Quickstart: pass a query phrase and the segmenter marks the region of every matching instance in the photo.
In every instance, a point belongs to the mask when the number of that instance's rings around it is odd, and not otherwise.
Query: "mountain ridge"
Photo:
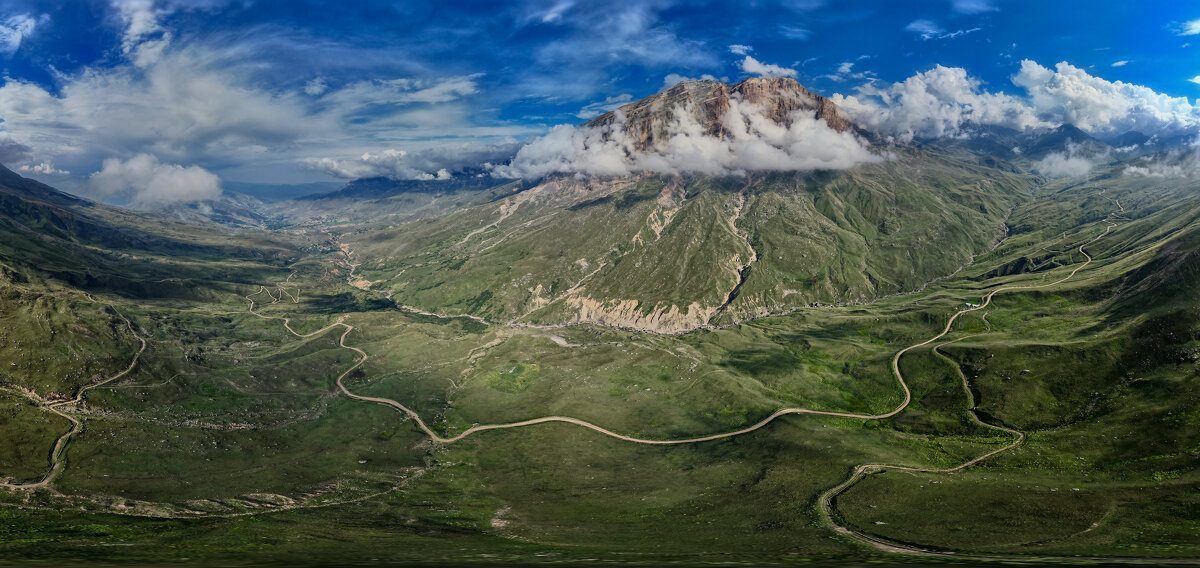
[[[733,101],[745,102],[758,107],[764,112],[764,116],[778,124],[790,126],[794,112],[824,121],[833,130],[843,132],[858,128],[838,113],[837,106],[830,99],[814,93],[792,78],[747,78],[737,84],[728,84],[714,80],[695,80],[681,81],[669,89],[623,106],[588,121],[583,126],[587,128],[611,127],[620,123],[624,133],[634,140],[634,146],[640,150],[651,148],[669,136],[669,127],[675,118],[674,113],[681,109],[700,124],[706,135],[722,138],[728,137],[729,132],[723,120]]]

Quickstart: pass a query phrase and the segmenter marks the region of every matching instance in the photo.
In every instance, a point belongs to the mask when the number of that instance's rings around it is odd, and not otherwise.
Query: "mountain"
[[[247,195],[265,202],[273,202],[297,198],[308,195],[322,194],[334,191],[345,186],[345,182],[318,182],[295,184],[280,184],[224,181],[222,185],[226,191]]]
[[[74,197],[0,168],[0,545],[5,558],[51,563],[348,564],[477,564],[485,562],[640,565],[919,562],[941,554],[947,562],[1086,563],[1098,558],[1185,564],[1200,556],[1193,523],[1200,501],[1200,209],[1193,155],[1183,145],[1132,160],[1072,127],[1032,132],[969,124],[964,138],[883,145],[790,79],[684,83],[591,124],[650,145],[663,143],[680,108],[713,136],[724,136],[721,110],[752,105],[764,120],[818,119],[870,148],[880,159],[839,170],[742,171],[731,175],[552,175],[540,179],[358,180],[332,193],[265,203],[232,192],[220,201],[134,212]],[[1033,172],[1037,154],[1088,152],[1088,147],[1111,158],[1087,161],[1087,174],[1055,178]]]
[[[249,267],[232,268],[227,274],[217,274],[198,268],[198,262],[219,259],[273,259],[277,262],[289,255],[289,246],[266,235],[251,233],[231,235],[213,225],[202,226],[178,221],[178,212],[135,212],[97,203],[61,192],[40,182],[24,178],[0,165],[0,259],[25,280],[50,279],[86,290],[114,292],[132,296],[192,296],[196,291],[188,282],[228,276],[234,280],[251,278]]]
[[[731,86],[714,80],[696,80],[682,81],[666,91],[620,107],[593,119],[583,126],[592,128],[605,127],[617,123],[619,116],[623,118],[622,132],[631,139],[638,150],[646,150],[668,136],[677,111],[686,112],[701,126],[705,134],[721,138],[729,135],[722,121],[733,99],[753,105],[762,110],[767,118],[779,124],[790,125],[793,113],[797,112],[823,120],[831,128],[839,132],[852,129],[853,125],[838,114],[836,105],[828,99],[811,92],[794,80],[787,78],[750,78]]]
[[[1115,148],[1120,148],[1132,146],[1141,146],[1152,139],[1148,136],[1138,131],[1128,131],[1115,138],[1105,141]]]
[[[1024,149],[1024,155],[1031,157],[1042,157],[1055,152],[1069,152],[1085,154],[1091,154],[1100,153],[1110,149],[1110,146],[1071,124],[1064,124],[1059,127],[1036,136]]]
[[[396,180],[384,177],[365,178],[354,180],[333,191],[306,194],[293,198],[299,201],[350,199],[374,199],[390,197],[403,193],[421,193],[434,194],[485,189],[497,185],[490,177],[469,174],[458,175],[450,179],[416,180]]]
[[[514,193],[415,224],[357,229],[340,241],[359,259],[368,260],[357,272],[362,287],[422,309],[541,324],[591,322],[672,334],[805,306],[869,302],[890,295],[914,291],[952,273],[1004,235],[1006,215],[1029,193],[1031,178],[932,148],[896,149],[894,159],[840,171],[761,173],[727,177],[638,175],[628,178],[585,178],[558,175],[516,188]],[[733,86],[714,81],[689,81],[590,121],[585,127],[618,125],[641,146],[662,143],[676,111],[688,112],[713,136],[723,136],[725,115],[734,99],[756,107],[769,119],[785,125],[798,113],[825,121],[837,131],[858,130],[838,114],[836,106],[790,79],[749,79]]]

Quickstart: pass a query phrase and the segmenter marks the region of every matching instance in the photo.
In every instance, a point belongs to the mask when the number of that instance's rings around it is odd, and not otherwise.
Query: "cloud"
[[[832,98],[846,116],[866,128],[892,136],[899,140],[967,136],[967,124],[996,125],[1020,130],[1071,124],[1091,133],[1110,134],[1135,130],[1148,135],[1190,132],[1200,127],[1200,107],[1193,106],[1186,97],[1171,97],[1140,85],[1101,79],[1063,61],[1051,69],[1025,59],[1011,81],[1025,92],[1024,96],[984,90],[980,81],[968,75],[964,69],[938,66],[886,87],[869,84],[858,87],[856,95],[835,94]]]
[[[1200,18],[1183,23],[1177,30],[1177,35],[1186,36],[1196,35],[1200,34]]]
[[[1128,64],[1130,62],[1127,60],[1120,60],[1111,64],[1112,67],[1122,67]]]
[[[395,149],[387,149],[377,153],[368,152],[356,158],[343,159],[335,158],[308,158],[301,160],[300,165],[307,169],[323,172],[344,179],[383,177],[396,180],[416,180],[449,179],[456,172],[478,168],[487,163],[500,163],[509,161],[520,146],[514,138],[492,144],[474,141],[443,145],[411,151]]]
[[[405,105],[415,103],[441,103],[453,101],[478,92],[478,86],[476,80],[480,75],[471,75],[434,79],[422,79],[402,78],[387,80],[364,80],[351,83],[324,95],[322,99],[323,103],[344,109],[357,111],[382,105]]]
[[[139,67],[146,67],[157,61],[173,39],[173,34],[162,27],[159,20],[160,16],[169,14],[172,10],[166,7],[156,7],[155,0],[113,0],[112,5],[117,11],[119,18],[124,26],[121,45],[123,54]]]
[[[122,48],[124,53],[130,53],[142,39],[150,35],[164,32],[159,22],[159,15],[155,8],[155,0],[113,0],[112,4],[124,25],[124,29],[122,37]]]
[[[782,24],[778,26],[779,33],[782,37],[793,40],[807,40],[811,35],[811,30],[800,26],[792,25]]]
[[[870,151],[865,143],[850,132],[836,132],[824,122],[798,112],[792,116],[790,125],[779,124],[767,118],[761,108],[734,99],[720,122],[729,134],[720,138],[706,134],[706,128],[693,117],[690,109],[677,107],[667,130],[668,136],[649,149],[638,149],[635,141],[624,134],[625,118],[619,112],[614,123],[596,127],[561,125],[521,148],[509,165],[493,167],[492,174],[498,177],[534,179],[557,173],[587,176],[621,176],[641,171],[671,174],[737,175],[750,171],[781,171],[848,168],[865,163],[880,161],[884,158]]]
[[[999,10],[1000,9],[996,6],[994,0],[952,0],[951,5],[953,10],[959,13],[966,14],[976,14]]]
[[[730,52],[739,55],[746,55],[754,49],[751,46],[739,44],[732,44],[728,46]]]
[[[562,21],[564,14],[572,8],[575,4],[574,0],[556,0],[558,1],[540,7],[530,12],[524,19],[525,22],[535,21],[544,24],[554,24]]]
[[[0,24],[0,52],[11,55],[17,51],[25,38],[32,34],[38,24],[48,21],[48,16],[44,15],[39,19],[35,19],[28,14],[10,16]]]
[[[821,8],[826,4],[826,0],[783,0],[782,6],[793,11],[802,13],[805,12],[809,12]]]
[[[615,96],[607,97],[602,101],[587,105],[580,110],[575,117],[585,120],[590,119],[617,108],[632,101],[633,97],[629,94],[621,94]]]
[[[140,154],[126,161],[113,158],[104,161],[102,169],[89,177],[88,188],[98,196],[106,198],[127,199],[131,207],[141,209],[151,209],[173,204],[209,200],[218,197],[222,191],[220,179],[210,172],[197,166],[184,166],[160,163],[157,157],[149,154]]]
[[[1200,84],[1200,74],[1189,79],[1188,80],[1188,81],[1196,84]]]
[[[6,153],[9,163],[26,161],[33,155],[74,171],[96,171],[104,158],[152,154],[172,163],[196,164],[210,169],[249,168],[251,172],[293,170],[298,159],[309,156],[351,156],[403,144],[407,147],[422,145],[412,141],[466,137],[490,139],[532,133],[537,127],[516,125],[475,126],[478,112],[463,100],[478,93],[478,75],[358,80],[336,86],[323,77],[285,89],[274,88],[260,73],[268,66],[238,45],[223,47],[183,42],[168,46],[156,60],[83,68],[73,74],[60,74],[54,90],[23,79],[0,78],[0,113],[6,133],[20,142]]]
[[[715,77],[706,73],[698,77],[686,77],[677,73],[671,73],[664,77],[662,87],[658,91],[660,93],[677,85],[682,81],[719,81],[723,83],[729,83],[729,77]]]
[[[796,77],[798,73],[794,70],[776,65],[763,63],[748,55],[741,61],[740,66],[743,72],[760,77]]]
[[[143,68],[126,66],[103,70],[86,70],[76,76],[68,77],[54,94],[33,83],[8,78],[0,88],[0,112],[9,131],[20,132],[39,153],[48,155],[77,153],[80,147],[93,151],[102,149],[119,154],[150,152],[192,162],[200,155],[236,156],[263,146],[285,144],[310,133],[328,129],[328,121],[311,115],[290,95],[265,92],[245,86],[235,76],[215,70],[203,53],[175,53]]]
[[[327,83],[322,79],[318,77],[310,80],[306,83],[303,90],[307,94],[313,96],[318,96],[326,92],[329,88]]]
[[[1074,144],[1068,144],[1067,152],[1057,152],[1049,154],[1042,159],[1034,162],[1033,169],[1050,178],[1075,177],[1086,175],[1100,163],[1106,156],[1087,157],[1080,155],[1078,146]]]
[[[20,141],[7,132],[0,131],[0,164],[8,165],[17,162],[21,162],[29,159],[32,155],[32,148],[24,142]]]
[[[1168,179],[1193,178],[1200,178],[1200,138],[1187,149],[1172,149],[1165,154],[1142,158],[1137,165],[1131,165],[1126,167],[1123,172],[1125,176],[1137,176]]]
[[[674,69],[714,68],[721,63],[708,44],[700,40],[681,37],[670,20],[664,21],[662,13],[671,7],[671,3],[663,1],[633,2],[597,2],[581,3],[562,15],[562,34],[534,49],[531,65],[513,88],[517,91],[544,97],[557,97],[572,100],[591,98],[609,88],[614,74],[613,69],[629,65],[651,69],[668,67]]]
[[[22,165],[17,169],[22,172],[46,175],[70,175],[69,171],[57,169],[50,161],[44,161],[40,163],[32,166],[26,165]]]
[[[979,27],[974,27],[976,28],[965,29],[947,33],[934,38],[939,40],[944,39],[952,39],[983,30]]]
[[[174,39],[174,34],[162,25],[161,19],[178,11],[209,10],[225,5],[228,0],[111,0],[111,5],[123,26],[121,41],[122,53],[137,65],[143,67],[155,62]]]
[[[1027,90],[1031,104],[1040,117],[1059,123],[1068,123],[1090,132],[1121,132],[1135,130],[1148,135],[1192,129],[1200,125],[1200,108],[1192,105],[1186,97],[1172,97],[1143,86],[1118,81],[1112,82],[1090,75],[1084,70],[1064,62],[1058,63],[1053,71],[1030,60],[1023,60],[1019,72],[1011,78],[1014,84]]]
[[[906,141],[915,137],[928,138],[956,137],[963,135],[963,127],[969,123],[1000,125],[1020,130],[1032,127],[1052,125],[1036,117],[1036,113],[1022,100],[1004,93],[990,93],[982,89],[980,80],[970,77],[963,68],[950,68],[938,66],[882,89],[870,85],[859,88],[860,96],[845,96],[837,93],[831,98],[846,117],[864,127]]]
[[[932,39],[944,33],[945,30],[932,21],[927,19],[920,19],[912,21],[903,29],[917,34],[923,39]]]
[[[948,32],[931,20],[925,19],[918,19],[905,26],[905,30],[915,33],[923,40],[937,40],[954,39],[983,29],[978,27],[967,29],[957,30],[952,32]]]

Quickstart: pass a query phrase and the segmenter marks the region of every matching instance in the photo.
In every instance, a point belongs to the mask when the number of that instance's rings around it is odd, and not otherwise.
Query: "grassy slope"
[[[654,313],[676,311],[677,326],[661,325],[660,329],[691,328],[709,318],[694,316],[696,308],[710,316],[739,284],[739,269],[757,256],[732,304],[716,322],[816,303],[860,302],[888,294],[917,289],[927,282],[950,273],[993,242],[1008,210],[1025,197],[1029,180],[927,151],[913,151],[885,164],[868,166],[849,172],[767,175],[748,178],[669,179],[654,177],[608,182],[553,181],[504,199],[445,217],[344,236],[361,265],[358,271],[377,290],[391,292],[400,302],[435,311],[475,314],[502,321],[515,318],[548,324],[580,317],[579,300],[594,300],[619,313],[604,320],[634,327],[655,327]],[[637,301],[635,308],[617,309],[621,301]]]
[[[336,346],[335,332],[296,340],[277,322],[248,315],[241,295],[286,279],[298,303],[256,295],[262,314],[291,316],[298,332],[317,331],[345,312],[356,329],[346,340],[372,355],[363,373],[349,377],[351,389],[408,403],[441,431],[562,412],[627,433],[661,437],[706,433],[747,424],[786,404],[871,413],[893,408],[900,398],[886,367],[894,350],[934,334],[948,315],[998,282],[1034,282],[1082,258],[1071,249],[1099,232],[1118,198],[1131,218],[1089,249],[1098,261],[1056,290],[999,295],[987,319],[964,319],[961,329],[980,335],[944,349],[969,372],[984,416],[1030,431],[1028,445],[968,472],[951,475],[886,474],[869,477],[839,498],[839,513],[852,526],[896,540],[963,550],[1027,553],[1194,556],[1195,376],[1195,319],[1180,275],[1194,275],[1193,188],[1179,184],[1147,188],[1126,177],[1046,186],[1037,200],[1014,211],[1012,238],[961,273],[919,294],[837,309],[807,309],[726,329],[668,337],[588,326],[542,331],[401,313],[372,293],[347,287],[334,245],[311,239],[305,258],[285,268],[258,261],[253,254],[155,260],[157,271],[230,276],[187,279],[201,301],[157,294],[133,299],[98,291],[94,302],[10,252],[3,316],[25,342],[3,357],[24,370],[4,374],[4,383],[65,393],[123,366],[135,345],[105,302],[130,319],[151,344],[134,374],[87,395],[84,434],[72,441],[58,486],[67,496],[9,494],[3,499],[60,512],[0,508],[0,550],[6,558],[245,561],[458,561],[494,557],[580,560],[598,555],[627,561],[690,558],[768,561],[794,555],[860,559],[867,553],[821,526],[813,505],[817,493],[838,483],[859,462],[948,467],[1007,441],[969,422],[955,373],[927,351],[914,352],[901,362],[915,394],[909,410],[885,422],[795,416],[738,439],[665,449],[634,446],[562,424],[486,433],[445,449],[429,446],[411,424],[386,408],[334,396],[332,381],[355,357]],[[8,395],[0,428],[25,436],[0,454],[0,476],[35,478],[62,423]],[[421,221],[402,239],[354,236],[361,274],[375,280],[391,260],[378,250],[444,263],[433,253],[466,233]],[[259,512],[281,496],[317,504],[379,493],[358,503],[240,518],[167,520],[113,515],[113,511]],[[482,279],[488,265],[539,274],[574,268],[574,258],[546,249],[537,255],[468,257],[459,270]],[[611,195],[635,201],[626,211],[609,200],[575,211],[613,224],[661,194],[651,179]],[[508,220],[476,237],[510,255],[534,218]],[[732,187],[703,187],[687,200],[713,216]],[[763,260],[743,287],[751,299],[784,269]],[[846,259],[845,276],[891,263],[896,250]],[[846,215],[871,203],[856,185],[836,190]],[[953,240],[955,256],[986,248],[989,232]],[[769,191],[746,200],[747,220],[782,198]],[[503,315],[526,304],[510,290],[511,307],[486,299],[478,313]],[[1008,201],[961,189],[996,201],[950,205],[1002,215]],[[478,228],[495,219],[487,210],[466,209],[460,221]],[[866,248],[889,233],[847,235]],[[36,372],[39,360],[62,364],[54,376]],[[962,262],[955,257],[928,270],[943,271]],[[932,204],[918,201],[898,219]],[[783,236],[798,227],[761,230]],[[407,268],[434,274],[435,264]],[[78,352],[78,366],[60,355]]]

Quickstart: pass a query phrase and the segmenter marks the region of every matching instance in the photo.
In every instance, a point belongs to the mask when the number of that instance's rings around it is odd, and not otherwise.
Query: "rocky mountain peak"
[[[839,132],[854,129],[853,124],[839,115],[836,105],[829,99],[811,92],[792,78],[750,78],[732,85],[713,80],[695,80],[683,81],[660,93],[625,105],[588,122],[584,127],[602,127],[614,124],[620,112],[625,118],[624,133],[632,139],[638,149],[648,149],[667,137],[677,108],[685,108],[702,127],[705,134],[721,138],[728,136],[728,132],[721,119],[729,109],[731,99],[754,105],[762,110],[767,118],[789,127],[795,112],[800,111],[803,115],[824,120],[829,127]]]

